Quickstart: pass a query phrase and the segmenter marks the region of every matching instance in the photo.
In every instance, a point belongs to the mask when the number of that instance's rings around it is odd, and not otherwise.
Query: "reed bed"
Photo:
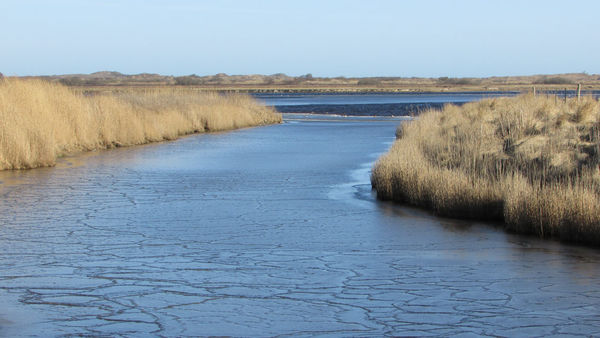
[[[0,169],[23,169],[54,165],[58,157],[78,152],[124,146],[128,146],[173,139],[186,134],[226,130],[281,122],[281,115],[271,108],[261,105],[250,97],[243,95],[222,95],[215,93],[197,93],[169,87],[142,91],[133,91],[87,96],[62,85],[38,80],[2,79],[0,83]]]
[[[503,220],[508,230],[516,232],[598,245],[600,241],[600,103],[592,98],[562,100],[555,97],[525,95],[515,98],[494,98],[466,104],[461,107],[448,105],[441,111],[428,111],[413,121],[401,125],[397,132],[397,139],[388,153],[382,156],[374,166],[371,179],[372,185],[380,199],[398,201],[431,209],[439,215],[467,218]]]

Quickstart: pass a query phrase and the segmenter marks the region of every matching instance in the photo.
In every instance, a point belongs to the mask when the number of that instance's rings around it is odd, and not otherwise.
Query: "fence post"
[[[578,83],[577,92],[577,97],[578,101],[580,101],[581,91],[581,83]]]

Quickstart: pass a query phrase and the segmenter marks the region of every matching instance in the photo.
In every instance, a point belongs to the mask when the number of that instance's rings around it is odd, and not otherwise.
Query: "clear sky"
[[[167,75],[208,74],[262,74],[285,73],[292,76],[311,73],[315,76],[386,76],[453,77],[545,74],[576,72],[600,73],[600,1],[474,0],[357,1],[353,0],[251,1],[237,0],[0,0],[0,71],[7,75],[44,75],[74,73],[89,73],[102,70],[111,70],[129,74],[147,72]]]

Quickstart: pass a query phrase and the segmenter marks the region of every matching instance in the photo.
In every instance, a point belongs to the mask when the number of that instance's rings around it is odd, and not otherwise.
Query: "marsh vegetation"
[[[374,166],[371,180],[379,198],[404,202],[432,209],[438,214],[455,217],[502,220],[511,231],[586,243],[600,244],[600,175],[599,171],[600,119],[600,103],[592,98],[562,100],[555,97],[524,95],[516,98],[494,98],[466,104],[461,107],[449,105],[440,111],[428,111],[413,121],[401,125],[397,132],[397,139],[388,153],[381,157]]]
[[[189,87],[211,91],[215,90],[239,92],[359,92],[363,93],[376,92],[431,92],[508,91],[529,91],[533,85],[539,92],[563,90],[567,87],[573,91],[576,84],[580,84],[583,91],[600,90],[600,78],[599,74],[576,73],[522,76],[497,76],[482,78],[459,78],[443,76],[438,78],[416,77],[393,77],[387,76],[365,77],[321,77],[310,74],[295,76],[280,73],[269,75],[254,74],[250,75],[230,75],[222,73],[211,75],[197,75],[175,76],[146,73],[136,74],[124,74],[112,71],[103,71],[90,74],[69,74],[33,77],[89,90],[102,90],[108,87],[162,87],[166,86]]]
[[[250,97],[243,95],[223,95],[207,92],[200,93],[169,87],[135,91],[125,89],[118,92],[89,95],[84,95],[60,84],[37,80],[4,79],[0,81],[0,169],[20,169],[54,165],[57,157],[77,152],[123,146],[127,146],[174,139],[180,136],[192,133],[226,130],[281,122],[281,116],[274,109],[260,104]]]

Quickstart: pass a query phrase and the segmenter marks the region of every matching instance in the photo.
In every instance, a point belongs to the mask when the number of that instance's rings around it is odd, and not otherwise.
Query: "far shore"
[[[495,76],[482,78],[466,77],[457,78],[444,76],[435,78],[415,77],[317,77],[310,74],[291,76],[284,74],[260,75],[227,75],[229,74],[175,76],[145,73],[128,75],[112,71],[102,71],[90,74],[72,74],[22,77],[21,78],[35,78],[59,83],[88,92],[117,91],[125,87],[143,89],[149,89],[159,87],[170,87],[185,88],[198,91],[211,91],[253,93],[297,93],[301,92],[342,93],[414,93],[429,92],[433,93],[454,92],[525,92],[537,91],[542,92],[553,91],[576,90],[580,84],[580,91],[600,91],[600,75],[583,73],[547,74],[520,76]]]
[[[577,85],[566,85],[558,86],[510,85],[491,88],[479,86],[468,86],[444,87],[428,86],[404,87],[390,86],[370,87],[348,86],[313,86],[309,87],[295,86],[283,86],[279,87],[265,86],[249,86],[245,85],[227,86],[193,86],[149,85],[146,84],[142,85],[137,85],[117,86],[113,85],[99,86],[81,86],[75,87],[86,93],[109,92],[119,91],[126,87],[129,90],[135,89],[144,90],[168,87],[172,87],[190,91],[256,94],[298,94],[302,93],[327,94],[376,94],[380,93],[384,94],[391,93],[397,94],[456,93],[490,92],[491,93],[528,93],[534,91],[541,93],[550,93],[560,95],[567,91],[568,95],[573,95],[577,90]],[[584,95],[600,91],[600,84],[598,85],[588,85],[582,86],[581,94]]]

